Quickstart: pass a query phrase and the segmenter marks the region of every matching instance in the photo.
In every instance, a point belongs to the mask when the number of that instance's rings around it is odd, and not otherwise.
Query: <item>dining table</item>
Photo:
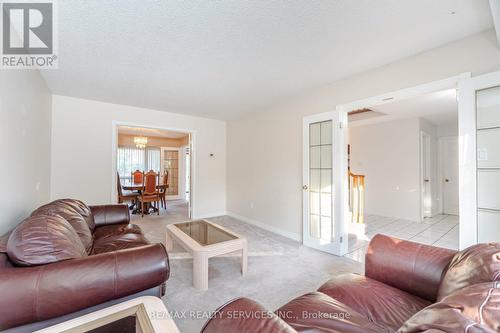
[[[143,184],[141,183],[134,183],[133,181],[129,180],[123,180],[121,184],[123,190],[141,193],[143,189]],[[169,187],[168,184],[164,184],[161,180],[160,182],[157,186],[158,191],[160,191],[164,190]],[[155,213],[157,209],[149,203],[147,203],[147,208],[144,214],[148,216],[150,208],[152,208]],[[136,204],[136,207],[133,207],[132,214],[139,214],[141,213],[140,206]]]

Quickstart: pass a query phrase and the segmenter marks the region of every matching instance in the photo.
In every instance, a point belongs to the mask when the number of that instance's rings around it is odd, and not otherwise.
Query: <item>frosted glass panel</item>
[[[311,146],[315,145],[319,145],[321,141],[321,123],[315,123],[310,125],[310,144]]]
[[[332,210],[332,195],[328,193],[322,193],[321,196],[321,215],[326,216],[331,216]]]
[[[320,215],[320,193],[312,192],[310,192],[310,213],[314,215]]]
[[[500,127],[500,87],[496,87],[479,91],[478,91],[476,96],[477,100],[477,122],[478,128]]]
[[[323,145],[328,144],[332,144],[332,122],[330,121],[326,121],[328,122],[322,122],[321,125],[321,144]]]
[[[331,169],[332,167],[332,147],[331,145],[327,145],[323,146],[322,144],[321,149],[321,168],[326,168]]]
[[[312,146],[314,147],[310,147],[310,168],[320,168],[321,166],[321,146]]]
[[[480,168],[485,168],[500,167],[500,128],[498,129],[491,129],[478,131],[477,136],[477,166]]]
[[[311,237],[318,238],[320,238],[321,233],[320,230],[320,217],[316,215],[311,215],[310,218],[310,233]]]
[[[479,210],[478,215],[478,243],[496,242],[500,242],[500,212],[488,211]]]
[[[318,239],[330,241],[333,229],[332,220],[332,204],[333,200],[332,193],[332,121],[325,121],[312,124],[309,127],[309,174],[310,228],[310,236]]]
[[[332,237],[332,221],[330,217],[321,216],[321,239],[325,241],[331,241]]]
[[[478,208],[489,209],[495,209],[500,210],[500,170],[484,170],[478,169]]]
[[[322,173],[320,169],[313,169],[311,170],[310,171],[310,190],[313,192],[320,192],[321,190],[321,173]]]
[[[321,172],[321,192],[326,193],[331,193],[332,191],[332,179],[331,174],[332,176],[332,170],[330,169],[322,169]]]

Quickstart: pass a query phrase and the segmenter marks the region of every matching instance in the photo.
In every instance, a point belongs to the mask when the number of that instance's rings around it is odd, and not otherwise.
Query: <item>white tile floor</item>
[[[365,215],[365,231],[364,235],[358,235],[350,234],[349,239],[349,253],[344,256],[360,262],[364,262],[364,258],[369,241],[375,234],[383,234],[398,238],[435,246],[457,250],[459,237],[458,224],[458,216],[448,215],[438,215],[432,218],[427,219],[422,223],[373,215]]]

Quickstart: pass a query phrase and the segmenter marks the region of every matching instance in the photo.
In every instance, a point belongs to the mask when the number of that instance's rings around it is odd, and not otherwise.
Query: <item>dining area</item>
[[[136,170],[128,177],[121,177],[119,172],[117,172],[117,199],[118,203],[124,203],[128,204],[132,214],[141,215],[142,218],[144,215],[155,214],[160,215],[161,208],[166,209],[168,204],[166,198],[169,185],[169,173],[166,169],[162,174],[153,170],[146,171]]]

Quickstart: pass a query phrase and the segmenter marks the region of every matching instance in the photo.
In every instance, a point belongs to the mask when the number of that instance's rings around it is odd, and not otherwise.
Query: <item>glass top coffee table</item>
[[[110,332],[131,333],[180,333],[174,321],[167,310],[161,299],[151,296],[143,296],[110,306],[58,324],[33,332],[36,333],[95,333]]]
[[[241,269],[242,275],[245,275],[247,270],[247,243],[246,239],[214,223],[204,220],[196,220],[168,225],[166,233],[166,245],[167,251],[172,249],[174,240],[193,256],[193,284],[196,289],[204,290],[208,289],[208,259],[217,256],[234,252],[241,252]]]

